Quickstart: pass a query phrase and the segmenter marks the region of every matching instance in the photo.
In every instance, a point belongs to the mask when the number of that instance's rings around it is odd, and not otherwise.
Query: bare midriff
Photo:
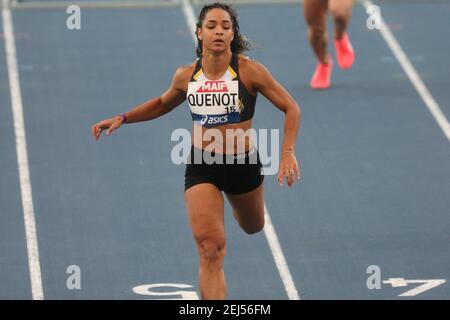
[[[252,119],[238,123],[221,125],[214,127],[206,127],[199,125],[193,125],[192,142],[195,147],[223,154],[240,154],[250,150],[253,148],[253,143],[251,135]]]

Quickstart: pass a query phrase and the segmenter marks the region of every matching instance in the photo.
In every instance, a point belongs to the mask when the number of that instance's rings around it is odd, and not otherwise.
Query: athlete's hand
[[[102,131],[107,130],[106,135],[108,136],[115,130],[121,127],[123,120],[121,116],[117,116],[109,119],[106,119],[92,126],[92,136],[97,140],[98,140],[100,136]]]
[[[293,151],[292,151],[282,153],[282,158],[280,162],[278,176],[278,182],[281,187],[283,184],[283,179],[285,178],[289,187],[293,185],[294,181],[300,179],[300,172],[298,164],[295,155]]]

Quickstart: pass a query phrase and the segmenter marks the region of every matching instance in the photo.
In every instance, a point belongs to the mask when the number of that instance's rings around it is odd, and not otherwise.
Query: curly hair
[[[234,37],[231,43],[231,51],[236,54],[244,52],[250,50],[251,44],[247,39],[247,38],[240,33],[240,29],[238,21],[238,14],[236,10],[231,6],[220,2],[216,2],[209,5],[204,5],[201,11],[196,25],[197,29],[196,28],[195,34],[197,38],[198,45],[196,49],[197,56],[201,57],[203,52],[202,43],[198,36],[198,29],[202,27],[203,22],[207,14],[210,10],[218,8],[226,11],[230,15],[232,22],[234,34]]]

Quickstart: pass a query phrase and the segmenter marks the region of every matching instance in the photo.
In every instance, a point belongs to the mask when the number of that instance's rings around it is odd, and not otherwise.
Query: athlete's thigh
[[[246,225],[259,224],[264,222],[264,206],[263,187],[263,183],[260,186],[253,190],[249,192],[243,194],[235,195],[230,194],[226,194],[226,196],[234,210],[234,214],[238,216],[238,220]]]
[[[354,3],[354,0],[329,0],[329,9],[332,14],[337,15],[349,16],[351,15],[352,7]]]
[[[303,3],[304,16],[309,26],[318,27],[318,26],[325,27],[328,9],[328,0],[304,0]]]
[[[220,190],[214,185],[210,183],[201,183],[191,187],[185,191],[185,202],[188,214],[189,223],[190,223],[194,237],[197,242],[201,242],[207,238],[213,237],[221,241],[225,239],[224,230],[224,199]]]

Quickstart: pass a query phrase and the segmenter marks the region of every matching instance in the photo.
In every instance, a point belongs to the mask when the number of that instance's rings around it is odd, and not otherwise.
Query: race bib
[[[209,81],[189,82],[188,88],[187,99],[193,118],[194,122],[203,126],[214,126],[232,123],[240,122],[239,84],[237,80],[233,80],[229,81],[225,80],[219,80],[215,81]]]

